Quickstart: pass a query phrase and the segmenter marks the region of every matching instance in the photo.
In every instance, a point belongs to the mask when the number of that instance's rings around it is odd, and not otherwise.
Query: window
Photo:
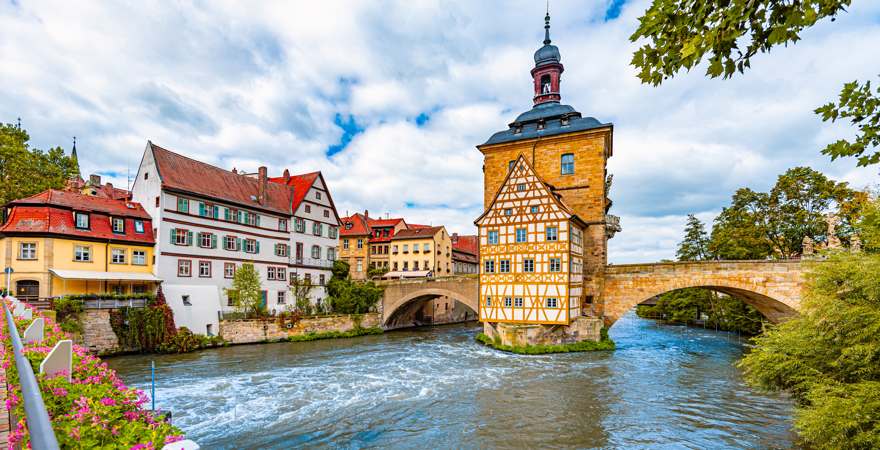
[[[408,253],[409,249],[409,248],[408,244],[403,244],[402,248],[402,252],[404,253]]]
[[[416,271],[420,270],[419,267],[419,261],[414,261],[413,264],[413,270]]]
[[[516,161],[514,160],[510,160],[508,163],[508,172],[511,172],[515,166]]]
[[[488,260],[484,261],[484,272],[487,273],[494,273],[495,266],[494,264],[494,260]]]
[[[325,274],[319,274],[319,285],[323,286],[325,283],[326,279]]]
[[[392,245],[392,252],[393,254],[397,254],[398,252],[398,246],[396,245]]]
[[[491,301],[491,297],[487,295],[485,304],[487,307],[491,307],[492,302]]]
[[[327,258],[327,259],[331,261],[335,261],[336,257],[336,249],[332,247],[328,247],[326,252]]]
[[[285,219],[279,219],[278,222],[278,230],[281,231],[288,231],[288,221]]]
[[[188,295],[182,295],[182,303],[186,306],[191,306],[190,296]]]
[[[499,273],[509,273],[510,271],[510,260],[500,260],[499,263]]]
[[[560,258],[550,258],[549,261],[549,271],[552,272],[560,272],[561,270],[561,262]]]
[[[423,246],[423,251],[426,252],[430,252],[430,244],[428,243],[424,243]]]
[[[275,244],[275,255],[278,256],[284,257],[288,256],[289,252],[289,246],[286,244]]]
[[[239,251],[239,243],[238,239],[234,236],[226,235],[224,238],[224,249],[231,251]]]
[[[335,239],[338,237],[338,228],[334,226],[328,226],[328,237]]]
[[[177,202],[177,211],[179,212],[188,213],[189,211],[189,203],[188,199],[184,198],[178,197]]]
[[[546,230],[546,241],[557,241],[558,239],[558,227],[553,226],[555,227],[547,227]]]
[[[511,297],[505,297],[504,300],[504,307],[511,307],[512,305],[512,301]]]
[[[134,220],[134,226],[135,232],[139,234],[143,234],[145,232],[144,223],[142,220]]]
[[[321,258],[321,250],[320,246],[316,245],[313,245],[311,249],[311,257],[316,260]]]
[[[144,180],[148,180],[149,176],[149,172],[145,172],[144,175]]]
[[[489,230],[488,233],[488,243],[494,245],[494,244],[498,244],[498,230]]]
[[[304,208],[305,213],[310,213],[311,211],[311,206],[307,204]]]
[[[202,248],[216,248],[216,236],[211,233],[202,232],[198,233],[199,239],[199,246]]]
[[[259,253],[259,243],[257,240],[251,239],[246,239],[245,242],[245,246],[244,251],[247,253]]]
[[[357,239],[357,249],[362,249],[363,247],[363,240],[361,239]]]
[[[329,215],[329,210],[327,210],[325,209],[323,213],[325,218],[329,218],[330,214]]]
[[[89,217],[88,213],[75,212],[75,227],[79,229],[89,229],[90,224]]]
[[[211,276],[212,263],[209,261],[199,261],[199,277],[206,278],[210,278]]]
[[[523,298],[521,297],[517,297],[515,298],[514,299],[514,307],[520,308],[523,307]]]
[[[322,234],[322,226],[323,224],[319,222],[313,222],[313,234],[316,236],[321,236]]]
[[[192,233],[185,229],[172,229],[172,244],[183,246],[187,246],[192,244]]]
[[[556,308],[558,307],[558,303],[557,298],[547,298],[546,301],[546,307],[549,308]]]
[[[125,249],[113,248],[111,251],[111,263],[116,264],[126,264],[126,259],[127,253]]]
[[[539,207],[540,206],[534,205],[530,207],[530,212],[533,213],[538,213],[539,211]]]
[[[224,277],[227,278],[233,278],[235,273],[236,267],[235,263],[226,262],[228,263],[224,263]]]
[[[282,281],[286,281],[287,279],[286,268],[282,267],[277,267],[276,270],[276,279]]]
[[[297,232],[304,233],[305,231],[305,220],[300,218],[296,218],[295,221],[295,231]]]
[[[561,174],[563,175],[574,174],[574,155],[570,153],[561,155]]]
[[[513,209],[511,208],[508,208],[504,209],[504,215],[507,216],[511,216],[513,213]]]
[[[517,185],[517,191],[520,192],[526,191],[526,184],[524,183],[520,183],[518,184]]]
[[[304,281],[306,285],[311,285],[311,275],[310,273],[306,273],[305,275],[304,273]]]
[[[191,260],[181,259],[178,262],[178,277],[191,277]]]
[[[276,278],[276,268],[274,267],[267,267],[267,279],[270,280],[275,280]]]
[[[285,304],[286,298],[286,292],[284,291],[278,291],[277,294],[277,304]]]
[[[363,270],[363,264],[362,260],[357,260],[356,265],[356,272],[362,272]]]
[[[81,262],[91,262],[91,248],[88,246],[84,246],[76,245],[74,252],[74,261]]]
[[[527,241],[527,229],[525,228],[518,228],[515,230],[516,242],[518,243],[522,243]]]
[[[321,192],[315,191],[315,198],[319,200],[322,199],[322,196]]]
[[[523,262],[523,272],[528,272],[526,273],[534,272],[534,259],[524,259]]]
[[[146,251],[142,250],[132,250],[132,265],[146,265]]]
[[[125,222],[123,218],[111,218],[112,226],[112,231],[115,233],[124,233],[125,231],[125,225],[124,227]]]
[[[155,207],[157,207],[157,209],[160,205],[160,196],[156,196],[155,199]]]
[[[349,249],[349,241],[350,240],[347,239],[343,240],[343,249],[345,249],[345,250]]]

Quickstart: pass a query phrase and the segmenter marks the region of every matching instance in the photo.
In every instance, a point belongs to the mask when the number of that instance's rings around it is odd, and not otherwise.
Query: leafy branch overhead
[[[644,38],[650,41],[635,52],[631,63],[640,70],[638,75],[642,82],[658,85],[682,69],[690,70],[706,58],[708,62],[707,75],[714,78],[721,76],[728,78],[750,66],[750,59],[757,54],[769,52],[772,47],[798,42],[801,31],[828,17],[832,19],[851,4],[851,0],[809,0],[789,1],[767,0],[656,0],[640,19],[639,27],[629,38],[634,42]]]
[[[839,96],[839,104],[831,102],[818,108],[814,111],[821,116],[823,121],[835,121],[840,118],[848,119],[857,127],[859,131],[854,141],[842,139],[828,145],[821,153],[831,156],[832,160],[842,157],[857,157],[859,166],[865,166],[880,163],[880,135],[880,88],[876,89],[876,94],[871,91],[871,84],[869,80],[863,85],[856,81],[844,85]]]

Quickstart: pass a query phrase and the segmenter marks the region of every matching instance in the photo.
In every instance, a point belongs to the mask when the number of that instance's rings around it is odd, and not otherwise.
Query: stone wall
[[[87,309],[80,316],[83,325],[82,344],[87,348],[94,352],[103,354],[104,353],[119,351],[119,341],[110,324],[110,309]]]
[[[484,332],[490,339],[499,340],[501,345],[520,347],[536,345],[552,345],[567,344],[584,341],[600,341],[603,321],[598,318],[581,316],[576,318],[568,326],[538,325],[540,324],[529,325],[506,323],[484,323]]]
[[[277,319],[272,318],[264,320],[259,319],[247,320],[221,321],[219,335],[227,341],[233,344],[243,344],[282,340],[291,336],[302,335],[310,333],[337,332],[347,332],[356,328],[358,324],[353,315],[335,315],[337,316],[315,317],[304,318],[293,324],[286,322],[282,327]],[[359,326],[363,328],[369,328],[382,326],[379,313],[369,313],[361,316]]]

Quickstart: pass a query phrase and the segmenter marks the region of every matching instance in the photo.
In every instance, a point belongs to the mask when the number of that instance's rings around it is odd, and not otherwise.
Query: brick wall
[[[277,320],[273,319],[263,320],[248,320],[220,321],[220,336],[232,344],[241,344],[280,340],[291,336],[335,331],[340,332],[350,331],[356,327],[357,323],[350,314],[324,317],[304,318],[299,321],[290,328],[280,326]],[[379,313],[369,313],[363,315],[359,325],[363,328],[377,327],[381,325]]]
[[[110,309],[88,309],[81,314],[83,329],[82,341],[84,346],[97,353],[104,353],[119,351],[119,341],[110,324]]]

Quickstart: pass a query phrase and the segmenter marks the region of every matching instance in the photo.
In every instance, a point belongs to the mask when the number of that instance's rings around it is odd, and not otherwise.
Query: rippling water
[[[790,430],[791,401],[784,397],[759,395],[745,387],[734,364],[744,349],[735,334],[659,325],[629,313],[610,330],[619,348],[614,352],[532,356],[518,356],[490,350],[472,341],[478,326],[460,325],[394,332],[355,339],[229,347],[184,355],[118,357],[108,361],[128,383],[149,392],[149,361],[154,358],[158,367],[157,408],[174,411],[174,423],[205,448],[377,447],[424,448],[578,447],[583,448],[791,448],[794,438]]]

